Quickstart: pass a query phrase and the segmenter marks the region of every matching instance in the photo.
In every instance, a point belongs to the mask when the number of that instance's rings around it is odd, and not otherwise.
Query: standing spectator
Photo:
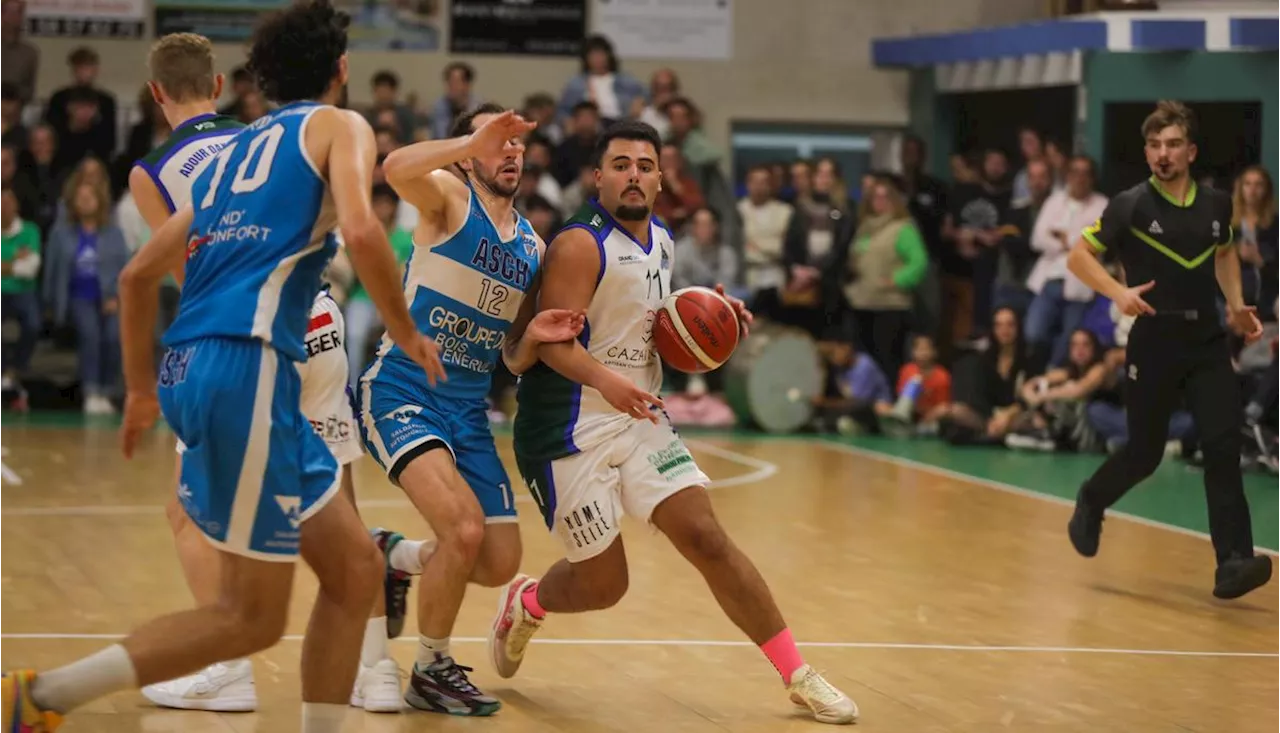
[[[523,104],[522,115],[528,120],[537,123],[535,134],[549,141],[553,148],[561,143],[564,138],[564,134],[557,120],[556,100],[549,94],[544,92],[537,92],[526,97]]]
[[[1236,180],[1233,196],[1232,226],[1240,243],[1239,254],[1242,265],[1243,287],[1247,303],[1258,308],[1260,318],[1265,321],[1275,320],[1277,316],[1273,311],[1280,275],[1277,269],[1278,242],[1277,205],[1275,192],[1270,174],[1259,164],[1245,169]]]
[[[34,193],[34,209],[23,208],[23,213],[36,223],[43,235],[47,234],[54,220],[60,195],[60,187],[63,172],[56,166],[57,149],[56,136],[51,127],[47,125],[39,125],[32,130],[29,139],[28,149],[19,161],[19,176],[30,182],[30,188]]]
[[[668,142],[662,147],[660,154],[661,186],[655,198],[653,208],[654,214],[664,221],[670,229],[678,235],[695,211],[707,204],[698,182],[685,168],[679,147]]]
[[[253,74],[244,66],[237,66],[230,74],[230,90],[232,97],[230,101],[218,110],[218,114],[233,117],[240,118],[242,100],[251,93],[257,91],[256,80]]]
[[[787,188],[781,197],[784,201],[794,204],[801,200],[809,198],[812,193],[813,163],[808,160],[800,159],[791,163],[788,170],[788,183]]]
[[[1067,258],[1082,230],[1100,218],[1108,199],[1094,190],[1095,167],[1091,159],[1085,156],[1074,156],[1068,167],[1068,184],[1065,190],[1052,194],[1045,203],[1036,222],[1030,245],[1040,255],[1027,281],[1027,288],[1036,294],[1027,311],[1025,337],[1037,356],[1032,362],[1035,368],[1043,368],[1047,354],[1049,365],[1060,366],[1066,357],[1071,333],[1077,329],[1094,295],[1092,289],[1068,271]]]
[[[765,289],[782,287],[787,279],[782,265],[783,239],[789,221],[794,212],[794,207],[775,198],[770,165],[755,165],[746,172],[747,196],[738,202],[737,211],[742,222],[744,237],[744,283],[749,292],[753,294]]]
[[[101,66],[96,50],[82,46],[67,56],[73,80],[71,85],[54,93],[46,108],[46,122],[52,126],[58,137],[60,158],[72,166],[88,153],[109,161],[115,149],[117,137],[116,101],[113,95],[94,86]]]
[[[593,35],[584,40],[581,55],[581,72],[568,81],[562,92],[559,108],[562,119],[575,114],[579,104],[585,101],[593,102],[603,120],[612,121],[627,117],[633,109],[637,99],[644,101],[645,89],[638,80],[619,69],[619,63],[611,43],[605,36]]]
[[[1028,172],[1027,167],[1033,162],[1044,160],[1045,148],[1042,136],[1035,128],[1025,127],[1019,130],[1019,145],[1024,165],[1014,176],[1012,187],[1012,200],[1015,204],[1030,198],[1031,192],[1028,183]]]
[[[0,120],[3,126],[3,133],[1,142],[5,145],[14,147],[18,151],[25,150],[27,144],[28,132],[22,120],[23,102],[19,94],[17,85],[11,82],[5,81],[0,87]]]
[[[378,313],[367,292],[359,281],[354,281],[350,286],[344,308],[344,316],[346,323],[346,345],[349,362],[349,378],[353,388],[363,373],[369,352],[370,341],[377,336],[376,331],[381,325]],[[373,187],[371,196],[373,212],[383,227],[399,264],[403,267],[413,253],[414,245],[411,232],[397,226],[396,221],[400,197],[391,186],[384,183]]]
[[[900,162],[909,210],[916,223],[929,255],[929,263],[925,276],[916,291],[915,304],[915,329],[920,332],[934,334],[938,332],[942,318],[941,289],[939,264],[943,255],[942,227],[945,219],[947,195],[945,183],[926,172],[927,147],[923,139],[914,134],[904,136],[900,149]]]
[[[834,250],[834,265],[845,269],[847,274],[843,290],[845,304],[852,310],[854,331],[860,350],[871,355],[886,375],[897,375],[903,362],[915,289],[923,279],[928,267],[927,250],[908,210],[904,194],[892,178],[885,176],[876,179],[867,193],[869,217],[859,222],[851,248]]]
[[[1006,183],[1008,168],[1007,158],[1002,151],[990,150],[983,155],[981,176],[978,182],[957,184],[949,201],[950,210],[944,225],[944,237],[950,239],[955,250],[949,254],[952,291],[946,309],[953,313],[952,340],[984,335],[990,314],[998,257],[996,248],[1003,236],[1000,226],[1006,219],[1010,204],[1010,191]],[[966,322],[959,322],[955,319],[968,317]],[[948,268],[944,259],[944,273]]]
[[[633,103],[632,116],[654,127],[662,140],[668,139],[670,132],[670,122],[663,110],[668,102],[676,98],[680,90],[679,80],[674,71],[668,68],[656,70],[651,76],[648,103],[642,98],[637,98]]]
[[[1030,244],[1036,222],[1045,203],[1053,191],[1052,173],[1046,160],[1037,160],[1026,165],[1029,198],[1013,205],[1008,214],[1007,225],[1002,228],[1003,235],[999,247],[995,292],[993,296],[993,307],[1011,307],[1023,318],[1035,294],[1027,288],[1027,281],[1038,254],[1032,249]]]
[[[2,77],[5,84],[14,84],[22,104],[30,103],[34,98],[36,80],[39,63],[39,52],[35,45],[23,39],[25,8],[25,0],[4,0],[2,12],[3,53],[0,64],[3,68]]]
[[[981,161],[976,153],[970,152],[957,152],[949,155],[949,167],[953,184],[957,186],[964,184],[976,184],[981,182],[981,176],[979,172]]]
[[[1049,167],[1053,183],[1053,190],[1056,191],[1065,186],[1067,168],[1069,160],[1064,147],[1054,139],[1046,139],[1044,146],[1045,153],[1044,158]]]
[[[473,91],[475,72],[471,66],[462,62],[452,62],[445,67],[442,75],[445,87],[444,93],[435,103],[431,112],[431,130],[434,139],[447,139],[455,119],[478,106],[479,102]]]
[[[3,389],[7,391],[15,388],[29,366],[41,329],[41,314],[36,287],[41,258],[41,239],[39,231],[34,224],[21,218],[18,200],[12,188],[6,185],[0,193],[0,229],[3,235],[0,245],[0,265],[3,269],[0,291],[2,302],[0,307],[4,320],[16,320],[19,327],[19,336],[12,349],[6,344],[3,355]]]
[[[382,70],[375,73],[371,81],[373,100],[371,107],[367,110],[365,116],[372,126],[377,127],[382,123],[378,118],[380,113],[388,111],[394,116],[397,141],[401,144],[412,143],[416,124],[414,112],[410,107],[399,100],[400,83],[397,74],[388,70]]]
[[[733,247],[721,240],[719,215],[710,208],[700,207],[693,214],[689,233],[681,237],[677,243],[670,283],[674,290],[694,286],[713,288],[718,284],[722,284],[726,291],[738,290],[738,266],[737,257]]]
[[[56,224],[49,237],[42,293],[57,326],[64,326],[69,318],[76,331],[84,411],[92,416],[116,412],[108,397],[116,387],[120,369],[117,281],[129,258],[123,232],[112,222],[110,192],[105,178],[93,184],[86,180],[86,168],[83,164],[68,180],[64,194],[69,218]]]
[[[576,104],[567,123],[566,136],[562,143],[556,148],[552,168],[552,173],[561,186],[568,186],[577,176],[583,165],[593,164],[593,154],[601,123],[600,115],[596,104],[587,100]]]

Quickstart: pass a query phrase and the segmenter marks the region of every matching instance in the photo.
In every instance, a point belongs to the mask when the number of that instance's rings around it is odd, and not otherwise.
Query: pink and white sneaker
[[[541,625],[543,620],[534,617],[525,609],[521,597],[526,590],[536,584],[538,580],[522,574],[514,578],[504,589],[499,599],[498,612],[488,637],[489,656],[498,674],[505,679],[515,675],[521,664],[531,638]]]

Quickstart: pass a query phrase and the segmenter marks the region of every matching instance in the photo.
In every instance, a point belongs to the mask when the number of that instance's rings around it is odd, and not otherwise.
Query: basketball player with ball
[[[706,372],[728,359],[752,317],[740,301],[724,296],[722,288],[670,292],[669,280],[675,248],[670,230],[650,213],[660,182],[658,134],[650,125],[630,121],[613,124],[600,137],[593,155],[599,199],[587,202],[548,247],[538,308],[586,311],[587,322],[578,340],[539,346],[540,363],[521,377],[514,440],[518,466],[547,525],[563,543],[566,555],[539,579],[519,575],[505,588],[489,638],[490,657],[502,678],[517,672],[530,640],[548,616],[606,609],[617,604],[628,588],[628,566],[619,527],[623,513],[657,527],[701,574],[724,612],[762,651],[779,672],[793,702],[808,708],[820,723],[851,723],[857,719],[857,705],[804,662],[762,576],[719,524],[706,491],[707,479],[671,426],[657,397],[663,375],[659,354],[676,368]]]

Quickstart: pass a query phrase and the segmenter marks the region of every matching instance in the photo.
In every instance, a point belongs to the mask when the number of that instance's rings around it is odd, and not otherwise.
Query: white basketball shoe
[[[369,667],[361,665],[350,700],[350,706],[361,708],[368,712],[383,713],[400,712],[404,707],[401,686],[400,669],[394,659],[386,658]]]
[[[797,705],[809,708],[818,722],[832,724],[848,724],[856,722],[859,714],[857,706],[849,697],[826,681],[819,673],[810,666],[805,664],[793,672],[790,683],[787,688],[790,693],[792,702]]]
[[[156,705],[177,709],[222,712],[251,712],[257,709],[257,700],[252,663],[247,659],[214,664],[192,675],[142,688],[141,694]]]

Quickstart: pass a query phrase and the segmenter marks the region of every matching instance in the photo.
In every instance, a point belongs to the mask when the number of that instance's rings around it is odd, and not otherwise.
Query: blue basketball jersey
[[[305,124],[322,105],[306,101],[292,103],[254,122],[224,146],[195,182],[190,195],[195,214],[188,244],[186,268],[178,315],[164,338],[167,346],[207,337],[258,339],[271,345],[289,359],[306,361],[305,335],[313,302],[321,286],[321,274],[337,248],[331,231],[337,219],[324,180],[305,150]]]
[[[436,342],[448,378],[432,391],[442,396],[463,399],[484,399],[490,388],[491,374],[501,358],[506,336],[536,275],[539,259],[536,235],[528,221],[516,213],[516,234],[510,241],[502,241],[499,231],[473,190],[464,225],[443,243],[433,246],[416,245],[407,265],[405,276],[405,296],[418,329]],[[367,376],[376,378],[380,372],[425,381],[422,370],[384,335],[376,361]]]

